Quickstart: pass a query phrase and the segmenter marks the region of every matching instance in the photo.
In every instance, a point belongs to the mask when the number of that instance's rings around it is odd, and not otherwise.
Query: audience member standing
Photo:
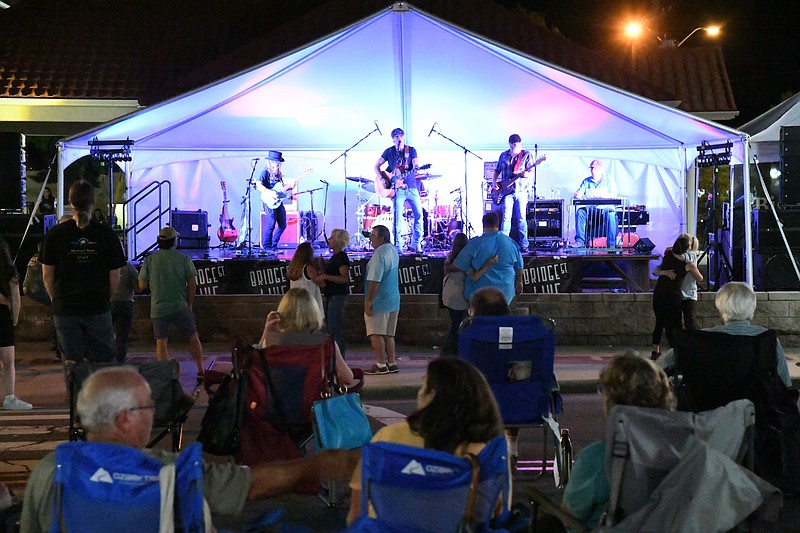
[[[365,278],[365,293],[364,314],[366,333],[369,338],[376,362],[365,374],[376,375],[398,372],[395,349],[395,334],[400,305],[399,282],[399,256],[396,248],[391,245],[391,232],[386,226],[378,225],[372,227],[370,242],[375,251],[368,263]]]
[[[288,275],[290,282],[290,288],[301,288],[306,290],[315,302],[319,308],[320,316],[324,316],[324,309],[322,299],[322,295],[319,284],[324,284],[325,282],[319,279],[320,273],[316,266],[314,266],[314,252],[311,243],[304,242],[298,245],[288,267]]]
[[[14,328],[18,322],[20,307],[20,296],[17,273],[6,241],[0,237],[0,369],[2,370],[5,393],[3,404],[4,409],[17,411],[32,409],[32,404],[19,399],[15,394],[15,347]]]
[[[455,260],[454,265],[460,270],[467,272],[471,270],[480,270],[491,257],[498,256],[498,261],[489,267],[485,274],[476,280],[470,278],[465,281],[465,298],[469,299],[475,290],[482,287],[493,286],[501,290],[510,304],[515,295],[522,292],[522,277],[523,261],[518,245],[508,236],[499,231],[499,219],[496,212],[488,212],[483,217],[483,234],[479,237],[471,239]]]
[[[325,297],[324,302],[324,308],[328,331],[333,337],[339,348],[343,357],[347,354],[342,331],[342,322],[350,289],[350,279],[349,272],[350,260],[344,249],[350,243],[350,235],[346,230],[337,228],[332,231],[328,239],[328,246],[332,251],[332,255],[319,279],[323,281],[322,290]]]
[[[653,291],[653,307],[655,319],[655,324],[652,336],[652,346],[651,359],[656,360],[660,355],[661,332],[665,330],[670,346],[674,346],[676,333],[681,330],[682,298],[681,288],[688,271],[692,266],[699,276],[695,263],[685,263],[682,255],[688,251],[692,243],[692,237],[687,234],[681,234],[670,249],[665,250],[662,262],[657,271],[666,273],[659,276]],[[666,271],[672,271],[669,275]]]
[[[119,281],[120,269],[126,262],[122,248],[113,230],[90,219],[94,203],[94,187],[87,181],[81,180],[70,186],[69,199],[73,209],[72,219],[58,224],[49,230],[45,237],[42,258],[44,282],[53,304],[53,312],[60,350],[64,361],[81,361],[85,356],[96,362],[108,362],[114,360],[114,338],[110,307],[110,297],[116,290]]]
[[[141,266],[139,277],[139,288],[144,291],[149,288],[151,292],[151,316],[156,344],[156,354],[159,361],[168,360],[168,342],[170,327],[174,324],[181,334],[189,337],[189,350],[197,366],[197,377],[200,381],[204,376],[202,347],[197,330],[192,307],[196,291],[196,281],[197,271],[189,257],[175,250],[179,233],[173,228],[168,226],[161,229],[157,241],[159,250],[145,259]]]
[[[134,295],[138,290],[138,273],[136,269],[129,261],[120,270],[120,281],[117,290],[111,295],[111,312],[115,335],[115,357],[117,362],[124,362],[127,355],[128,339],[133,325],[134,311]]]

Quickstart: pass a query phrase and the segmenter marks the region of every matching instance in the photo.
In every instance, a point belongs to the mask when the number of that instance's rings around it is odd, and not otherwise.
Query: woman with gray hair
[[[703,329],[706,331],[726,333],[732,335],[755,336],[767,331],[765,327],[751,323],[757,306],[757,301],[755,293],[750,285],[746,283],[732,281],[721,287],[715,296],[715,304],[724,324]],[[776,339],[776,368],[778,376],[788,389],[792,386],[785,354],[779,339]],[[667,371],[671,369],[676,365],[675,351],[671,350],[658,360],[658,364]]]

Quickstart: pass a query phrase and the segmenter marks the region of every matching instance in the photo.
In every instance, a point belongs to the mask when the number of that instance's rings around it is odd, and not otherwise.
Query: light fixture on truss
[[[114,140],[102,141],[95,138],[88,142],[90,149],[90,156],[95,160],[103,162],[124,162],[131,161],[131,147],[135,142],[129,139],[123,140]]]
[[[718,167],[723,165],[727,165],[731,162],[732,140],[724,143],[712,145],[706,141],[702,141],[701,145],[697,147],[698,155],[696,159],[696,165],[701,168],[708,167]]]

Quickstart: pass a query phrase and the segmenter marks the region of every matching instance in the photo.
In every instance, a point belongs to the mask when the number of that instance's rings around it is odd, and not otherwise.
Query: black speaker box
[[[207,248],[209,241],[209,228],[207,211],[181,211],[174,209],[171,213],[171,226],[179,233],[178,248]]]
[[[800,290],[800,281],[794,269],[791,258],[785,253],[765,254],[756,254],[754,261],[754,267],[755,273],[754,278],[756,290],[763,291],[793,291]]]
[[[7,209],[22,209],[25,201],[22,197],[22,176],[24,171],[23,162],[25,158],[22,137],[19,133],[0,133],[0,208]]]
[[[753,225],[754,246],[757,252],[762,254],[786,252],[786,247],[777,225],[774,214],[768,210],[754,210],[752,215]],[[800,249],[800,209],[781,209],[776,211],[783,226],[783,231],[792,250]]]
[[[655,247],[655,245],[649,238],[645,237],[641,237],[634,245],[634,250],[638,253],[651,253]]]
[[[800,126],[782,126],[780,133],[781,138],[780,149],[781,166],[780,187],[780,203],[785,206],[800,206]]]

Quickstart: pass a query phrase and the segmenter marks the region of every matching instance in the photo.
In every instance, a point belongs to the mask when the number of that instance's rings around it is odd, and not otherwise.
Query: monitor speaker
[[[640,237],[638,241],[634,244],[633,249],[638,253],[650,253],[655,248],[655,244],[647,237]]]
[[[780,179],[780,203],[785,206],[796,206],[800,205],[800,126],[782,126],[780,132],[781,139],[780,147],[781,174]]]

